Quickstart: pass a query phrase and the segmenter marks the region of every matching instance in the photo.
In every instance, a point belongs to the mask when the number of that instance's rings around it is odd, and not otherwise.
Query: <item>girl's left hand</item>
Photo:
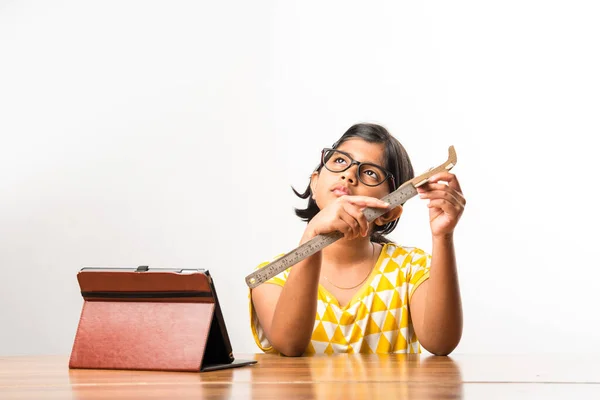
[[[456,176],[449,172],[443,172],[433,176],[428,179],[428,183],[420,186],[417,190],[421,198],[430,200],[428,205],[431,230],[434,237],[447,236],[452,234],[464,210],[466,202]]]

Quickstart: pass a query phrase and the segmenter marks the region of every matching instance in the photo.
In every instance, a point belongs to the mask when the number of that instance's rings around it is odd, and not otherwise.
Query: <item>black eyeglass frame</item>
[[[329,148],[323,148],[321,152],[321,166],[325,167],[329,171],[335,173],[340,173],[345,171],[352,167],[353,165],[357,165],[357,171],[361,171],[361,166],[373,166],[380,169],[386,174],[383,180],[379,183],[373,185],[364,182],[361,177],[359,172],[357,175],[359,181],[363,184],[370,187],[374,187],[378,186],[382,184],[391,178],[392,184],[392,192],[396,189],[394,176],[391,172],[381,166],[373,163],[367,162],[360,162],[355,160],[347,153],[343,151],[337,149]],[[334,171],[328,168],[325,161],[325,154],[330,151],[335,151],[340,153],[348,157],[351,162],[343,169],[338,171]]]

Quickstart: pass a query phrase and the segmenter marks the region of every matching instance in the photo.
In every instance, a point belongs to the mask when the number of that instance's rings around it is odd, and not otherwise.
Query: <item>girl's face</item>
[[[368,186],[359,181],[358,176],[358,166],[353,164],[350,168],[342,172],[331,172],[323,166],[319,172],[314,172],[311,178],[311,187],[313,198],[321,210],[341,196],[348,195],[359,195],[380,198],[389,193],[389,182],[387,181],[377,186]],[[383,156],[384,152],[384,145],[381,143],[370,143],[358,138],[354,138],[346,141],[335,149],[348,153],[355,161],[373,163],[385,168],[385,164]]]

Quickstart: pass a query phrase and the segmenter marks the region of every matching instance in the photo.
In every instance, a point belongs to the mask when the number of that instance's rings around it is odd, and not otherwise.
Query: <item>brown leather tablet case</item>
[[[150,269],[146,267],[132,268],[83,268],[77,275],[84,303],[69,363],[69,368],[119,369],[181,371],[206,371],[252,364],[257,361],[235,361],[213,281],[208,271],[199,269],[178,270],[174,269]]]

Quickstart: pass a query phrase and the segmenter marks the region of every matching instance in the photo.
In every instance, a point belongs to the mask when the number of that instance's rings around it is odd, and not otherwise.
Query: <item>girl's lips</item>
[[[333,189],[333,193],[338,196],[348,195],[349,193],[349,192],[346,188],[340,187]]]

